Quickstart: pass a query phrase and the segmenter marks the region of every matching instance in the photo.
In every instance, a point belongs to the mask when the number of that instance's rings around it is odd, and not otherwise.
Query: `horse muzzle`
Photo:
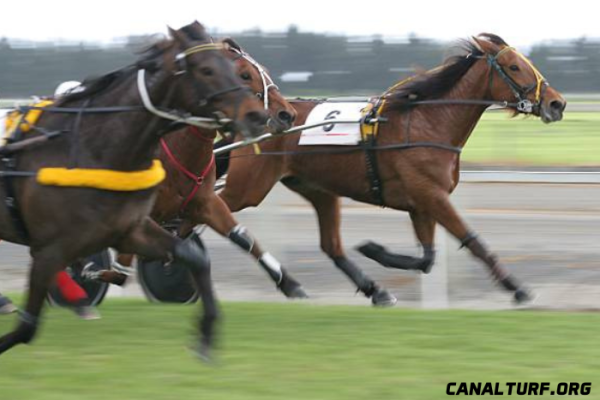
[[[557,122],[563,119],[563,113],[566,107],[566,102],[561,100],[554,100],[547,102],[543,103],[540,110],[540,116],[543,122],[547,123]]]

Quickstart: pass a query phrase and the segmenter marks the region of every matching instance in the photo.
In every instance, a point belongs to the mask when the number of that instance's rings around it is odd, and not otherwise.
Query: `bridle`
[[[259,98],[259,99],[263,101],[265,110],[269,110],[269,90],[272,88],[279,89],[263,66],[248,54],[242,50],[239,50],[233,47],[230,47],[229,50],[237,54],[242,58],[246,60],[256,68],[260,76],[262,81],[263,89],[262,93],[258,92],[254,94]]]
[[[173,112],[161,110],[154,106],[148,93],[145,75],[145,69],[138,70],[137,82],[138,90],[144,106],[148,111],[162,118],[171,120],[177,123],[183,123],[201,128],[216,129],[233,121],[225,117],[220,113],[215,113],[213,118],[191,116]],[[182,76],[188,73],[187,58],[193,54],[208,51],[219,51],[223,49],[222,44],[212,43],[206,43],[189,48],[176,55],[175,58],[177,69],[174,73],[175,76]],[[199,96],[203,91],[199,83],[195,81],[194,85],[200,99],[199,106],[204,107],[216,98],[225,94],[237,91],[245,91],[249,89],[243,85],[235,85],[203,96]]]
[[[545,91],[548,86],[548,82],[532,63],[523,55],[511,47],[506,46],[495,55],[486,54],[486,58],[488,65],[499,74],[501,78],[509,87],[517,100],[515,108],[520,112],[528,114],[536,112],[539,112]],[[513,50],[532,70],[536,78],[536,82],[527,86],[522,86],[515,81],[511,76],[506,73],[503,67],[499,64],[498,60],[504,53]],[[533,104],[526,96],[535,90],[535,101]],[[489,85],[490,91],[493,83],[493,73],[490,73]]]

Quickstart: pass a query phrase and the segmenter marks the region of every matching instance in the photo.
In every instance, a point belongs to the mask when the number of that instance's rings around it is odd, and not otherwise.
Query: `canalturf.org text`
[[[446,391],[446,395],[464,395],[469,396],[492,395],[524,395],[522,396],[551,395],[586,396],[590,394],[592,384],[589,382],[584,383],[572,382],[563,382],[556,384],[552,384],[548,382],[508,382],[504,383],[496,382],[451,382],[447,384]]]

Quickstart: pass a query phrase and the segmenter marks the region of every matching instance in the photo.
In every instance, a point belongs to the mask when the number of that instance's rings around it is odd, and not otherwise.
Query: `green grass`
[[[526,118],[522,117],[510,118],[505,112],[494,112],[485,114],[473,133],[466,146],[462,158],[463,162],[467,163],[487,165],[538,166],[600,166],[600,157],[597,152],[600,147],[600,113],[588,113],[582,112],[566,113],[563,121],[557,123],[546,125],[536,118]]]
[[[193,307],[149,304],[143,300],[110,299],[102,308],[103,320],[90,322],[80,321],[65,310],[53,310],[47,314],[41,336],[33,346],[21,346],[0,357],[0,396],[1,400],[142,399],[229,399],[233,400],[296,399],[443,399],[448,381],[484,381],[500,382],[547,381],[555,384],[562,381],[593,382],[591,398],[600,399],[600,349],[598,342],[600,315],[583,313],[573,314],[561,313],[382,310],[358,307],[321,307],[299,304],[228,304],[224,306],[225,322],[222,328],[223,336],[217,366],[207,366],[196,359],[185,349],[191,340]],[[0,330],[5,332],[13,324],[12,317],[1,317]]]

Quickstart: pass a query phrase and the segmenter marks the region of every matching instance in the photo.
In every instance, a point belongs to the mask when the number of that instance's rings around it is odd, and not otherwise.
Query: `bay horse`
[[[164,177],[164,170],[158,161],[152,161],[163,135],[185,123],[197,123],[208,116],[231,124],[238,130],[250,136],[261,134],[268,117],[256,97],[247,91],[235,73],[230,61],[224,57],[201,24],[195,22],[178,30],[169,29],[171,37],[152,46],[132,65],[84,83],[84,89],[66,96],[47,108],[26,138],[19,137],[19,129],[12,143],[0,149],[4,159],[0,195],[6,204],[0,207],[0,238],[30,247],[32,262],[26,306],[14,331],[0,338],[0,354],[21,343],[28,343],[34,338],[48,288],[58,271],[80,258],[109,247],[150,258],[178,260],[190,268],[202,300],[203,312],[199,321],[199,340],[196,348],[201,356],[208,356],[214,339],[218,309],[211,282],[209,261],[202,245],[176,238],[158,226],[149,216],[156,194],[156,186]]]
[[[263,251],[247,229],[236,221],[226,205],[214,191],[216,165],[212,147],[218,131],[193,127],[186,127],[161,140],[159,158],[165,166],[168,176],[158,191],[157,200],[151,213],[151,217],[160,224],[176,219],[182,220],[178,230],[179,236],[186,237],[196,225],[205,224],[240,247],[243,251],[251,253],[274,281],[277,287],[289,298],[303,298],[307,296],[300,284],[269,254]],[[263,103],[270,116],[268,127],[275,134],[283,132],[291,128],[297,112],[282,96],[265,68],[257,62],[233,39],[228,38],[221,41],[225,46],[222,53],[235,63],[236,72],[243,82]],[[125,267],[131,267],[134,255],[120,254],[112,270],[84,270],[83,276],[90,279],[121,285],[125,283],[129,272]]]
[[[259,155],[251,147],[232,151],[226,184],[220,195],[233,212],[249,207],[258,206],[278,181],[308,200],[316,210],[319,224],[321,248],[341,271],[349,277],[359,290],[368,295],[376,284],[344,253],[340,233],[340,195],[362,202],[408,212],[423,253],[420,257],[394,254],[372,241],[357,249],[366,256],[389,268],[429,272],[435,260],[434,231],[437,222],[445,228],[488,267],[493,277],[520,302],[530,300],[531,294],[500,263],[497,257],[488,250],[481,239],[468,227],[450,201],[449,196],[459,183],[460,150],[464,147],[484,111],[492,105],[508,106],[513,112],[538,116],[546,123],[562,120],[566,102],[561,94],[551,87],[532,63],[495,34],[482,34],[464,43],[464,53],[447,59],[441,67],[399,83],[374,100],[375,114],[388,120],[378,126],[378,135],[364,146],[345,149],[329,146],[298,146],[299,133],[261,143]],[[310,112],[320,101],[292,101],[298,113],[297,125],[302,125]]]

